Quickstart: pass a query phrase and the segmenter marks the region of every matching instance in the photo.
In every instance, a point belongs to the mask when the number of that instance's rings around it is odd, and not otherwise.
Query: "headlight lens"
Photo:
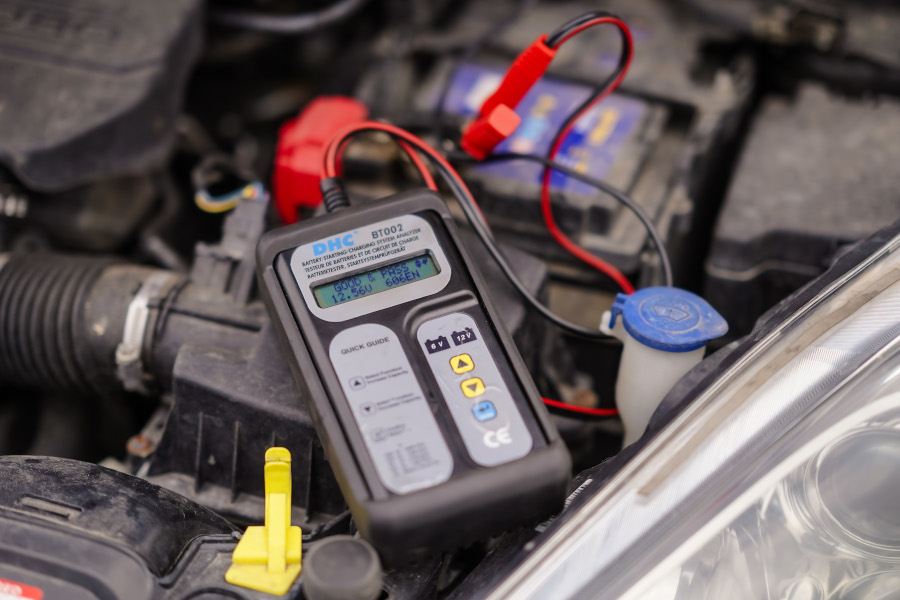
[[[788,466],[799,460],[804,461],[774,485],[765,490],[747,509],[671,572],[633,591],[642,597],[692,600],[722,598],[746,599],[771,598],[793,600],[893,598],[900,589],[900,488],[900,393],[892,393],[869,405],[878,411],[862,410],[821,434],[815,442],[799,449],[786,461]]]
[[[886,598],[900,590],[900,254],[900,236],[807,304],[726,373],[562,526],[490,597],[538,597],[659,598],[668,600],[759,599],[796,600]]]

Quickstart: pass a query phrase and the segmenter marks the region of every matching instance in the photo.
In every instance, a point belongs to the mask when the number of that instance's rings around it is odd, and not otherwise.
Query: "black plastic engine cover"
[[[239,537],[237,529],[213,512],[177,494],[136,477],[88,463],[59,458],[30,456],[5,456],[0,458],[0,598],[42,598],[48,600],[177,600],[223,598],[238,600],[272,600],[272,595],[226,583],[225,576]],[[384,588],[391,600],[411,600],[432,597],[441,560],[435,559],[385,573]],[[304,553],[315,546],[321,537],[304,533]],[[299,599],[302,576],[282,599]]]
[[[707,264],[704,296],[729,321],[729,341],[748,333],[762,313],[827,269],[843,251],[897,217],[900,172],[895,168],[900,157],[900,103],[888,97],[855,98],[842,96],[814,83],[803,83],[793,97],[769,96],[764,99],[753,123],[715,228]]]
[[[0,0],[0,162],[29,188],[50,192],[113,175],[144,171],[162,163],[174,135],[174,122],[180,107],[186,76],[201,46],[201,0],[155,0],[151,2],[108,0]]]

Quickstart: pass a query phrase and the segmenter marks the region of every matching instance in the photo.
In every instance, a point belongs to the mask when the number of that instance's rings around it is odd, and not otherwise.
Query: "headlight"
[[[722,514],[730,515],[743,509],[739,516],[710,536],[700,536],[678,554],[680,566],[642,581],[628,597],[680,599],[735,599],[780,598],[791,600],[889,598],[900,590],[900,506],[897,501],[900,483],[900,393],[894,391],[824,432],[789,455],[782,455],[783,462]],[[700,549],[692,551],[697,543],[704,543]]]
[[[884,598],[900,589],[900,250],[900,235],[867,260],[833,283],[755,346],[559,528],[489,597],[494,598],[626,597],[673,600],[754,599],[806,600]]]

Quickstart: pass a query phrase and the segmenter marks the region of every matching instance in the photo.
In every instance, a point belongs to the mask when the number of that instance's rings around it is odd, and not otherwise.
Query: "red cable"
[[[386,123],[375,121],[363,121],[349,126],[337,133],[327,147],[323,155],[322,178],[336,177],[339,171],[340,154],[339,150],[343,148],[349,137],[360,131],[370,130],[383,131],[400,138],[400,142],[405,140],[416,146],[451,174],[463,188],[468,189],[465,183],[450,163],[436,150],[416,136],[400,128]],[[610,266],[624,281],[623,289],[627,293],[631,293],[635,290],[619,271]],[[576,249],[592,258],[596,258],[579,247],[563,236],[563,239]],[[548,224],[548,228],[552,227],[559,231],[552,219],[551,213],[551,220]],[[481,212],[477,203],[472,202],[476,209]],[[487,225],[482,212],[482,221]]]
[[[322,177],[325,178],[338,176],[340,160],[340,152],[349,138],[357,132],[369,130],[383,131],[399,138],[398,143],[403,145],[407,142],[417,147],[435,161],[453,177],[461,187],[468,191],[466,184],[453,166],[435,149],[418,137],[399,127],[378,121],[363,121],[351,125],[338,132],[332,139],[323,155]],[[414,163],[422,165],[424,178],[427,171],[430,179],[430,174],[422,162],[417,152],[413,151],[409,154]],[[473,201],[473,205],[479,213],[482,223],[489,229],[483,213],[477,203]],[[438,192],[436,184],[432,189]],[[472,196],[471,191],[468,196]]]
[[[426,186],[437,193],[438,189],[436,182],[427,166],[422,159],[418,152],[406,142],[398,139],[397,142],[406,153],[409,158],[422,177]],[[336,155],[335,176],[340,176],[343,153],[349,141],[345,138],[341,143]]]
[[[543,402],[548,406],[573,412],[603,417],[608,417],[617,416],[620,412],[614,408],[607,409],[595,408],[590,408],[566,403],[546,398],[542,398]]]
[[[622,272],[606,261],[583,249],[565,235],[555,222],[552,210],[550,189],[551,169],[547,169],[542,179],[541,196],[541,209],[546,226],[552,237],[567,251],[584,262],[602,272],[614,280],[626,294],[634,293],[634,288]],[[622,20],[612,17],[602,17],[587,22],[566,35],[556,47],[560,46],[569,39],[584,30],[599,24],[613,24],[619,28],[628,41],[626,45],[628,49],[624,67],[616,79],[573,119],[558,138],[548,155],[549,160],[553,160],[572,128],[583,115],[604,99],[618,87],[624,78],[631,63],[633,42],[629,28]]]
[[[406,152],[413,164],[421,175],[427,187],[433,191],[437,192],[438,188],[433,176],[417,151],[416,151],[408,144],[400,140],[399,144]]]
[[[336,177],[339,170],[341,152],[352,135],[360,131],[371,130],[383,131],[399,138],[398,143],[403,144],[406,150],[406,142],[415,145],[448,172],[457,182],[471,196],[465,183],[453,166],[435,149],[416,136],[398,127],[385,123],[373,121],[365,121],[348,126],[334,136],[323,154],[323,162],[321,174],[323,178]],[[567,411],[600,417],[611,417],[619,414],[617,409],[603,409],[583,407],[549,399],[542,398],[543,402],[549,406]],[[410,158],[415,155],[420,163],[421,159],[416,151],[411,151]],[[477,203],[473,202],[474,207],[480,210]]]
[[[418,147],[430,157],[453,173],[457,172],[443,156],[419,138],[405,130],[390,124],[377,121],[363,121],[348,126],[337,133],[332,139],[323,155],[323,164],[322,173],[323,177],[334,177],[338,175],[336,171],[339,158],[337,151],[338,147],[342,147],[347,138],[358,132],[370,130],[383,131],[399,138],[401,142],[407,142]]]

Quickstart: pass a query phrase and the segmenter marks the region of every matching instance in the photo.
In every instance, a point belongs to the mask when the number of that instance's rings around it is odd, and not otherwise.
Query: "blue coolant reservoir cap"
[[[703,347],[709,341],[725,334],[729,328],[725,319],[702,298],[688,291],[672,287],[651,287],[639,290],[630,295],[618,294],[611,310],[610,329],[614,326],[618,315],[622,316],[624,328],[634,338],[648,347],[667,352],[687,352]]]

